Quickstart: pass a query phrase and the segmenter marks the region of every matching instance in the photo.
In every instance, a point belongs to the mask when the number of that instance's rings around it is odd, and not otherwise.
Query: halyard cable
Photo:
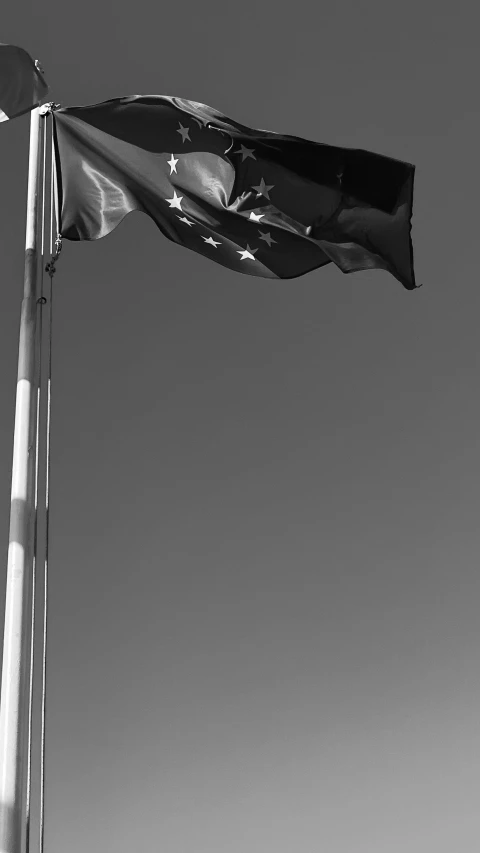
[[[44,845],[44,802],[45,780],[45,731],[46,709],[46,674],[47,652],[48,578],[50,527],[50,470],[51,456],[50,452],[51,436],[51,388],[52,364],[53,279],[56,271],[56,266],[61,250],[62,244],[58,229],[57,191],[56,172],[53,138],[53,118],[52,116],[51,141],[50,200],[50,261],[46,264],[45,269],[50,278],[48,365],[47,394],[46,450],[45,471],[45,550],[44,573],[44,611],[42,659],[42,700],[41,723],[40,810],[39,837],[39,853],[43,853]],[[53,248],[54,223],[56,227],[55,254]],[[56,105],[51,104],[51,110],[55,109]]]
[[[33,696],[34,668],[35,615],[36,583],[36,567],[38,556],[38,492],[39,470],[40,418],[40,401],[42,370],[43,305],[47,301],[43,295],[44,289],[43,261],[45,225],[46,165],[46,121],[44,116],[44,122],[42,140],[42,167],[41,180],[42,184],[41,203],[41,248],[40,257],[42,268],[40,279],[41,285],[41,296],[37,299],[38,313],[38,321],[35,345],[36,351],[36,373],[35,386],[37,398],[36,403],[36,414],[34,460],[34,518],[31,593],[31,633],[28,711],[26,808],[25,815],[26,822],[25,831],[26,852],[30,852],[31,789]]]

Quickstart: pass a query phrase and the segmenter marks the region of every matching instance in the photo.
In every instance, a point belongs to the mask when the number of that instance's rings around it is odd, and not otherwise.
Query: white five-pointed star
[[[251,249],[247,243],[247,245],[246,250],[237,251],[237,253],[241,255],[241,260],[248,259],[250,259],[255,260],[254,255],[258,250],[259,249]]]
[[[266,232],[266,233],[259,231],[260,235],[259,239],[264,240],[269,246],[270,248],[272,243],[276,243],[279,242],[275,240],[271,237],[270,232]]]
[[[256,158],[252,152],[256,149],[252,149],[245,147],[242,143],[240,149],[233,153],[241,153],[242,155],[242,162],[247,158],[249,157],[255,160],[256,160]]]
[[[278,240],[274,240],[272,236],[268,230],[264,235],[263,231],[259,231],[260,235],[259,240],[265,240],[266,244],[267,242],[268,244],[269,249],[273,242],[274,243],[278,243]]]
[[[195,224],[189,220],[185,217],[177,217],[179,220],[183,222],[189,226],[193,226]]]
[[[181,202],[183,198],[183,196],[177,196],[176,191],[174,191],[174,197],[171,199],[166,199],[166,200],[169,204],[170,208],[176,208],[183,212],[181,206]]]
[[[257,223],[261,220],[260,219],[264,217],[264,214],[256,214],[253,212],[251,212],[249,218],[251,220]]]
[[[269,192],[275,185],[266,185],[263,176],[258,186],[252,186],[253,189],[257,191],[257,198],[262,195],[268,199],[269,199]]]
[[[220,241],[215,241],[212,237],[206,238],[202,236],[202,238],[206,243],[211,245],[216,248],[217,246],[221,244]]]
[[[191,141],[189,135],[189,128],[185,127],[179,122],[179,130],[178,128],[176,132],[178,132],[182,137],[182,143],[184,143],[187,138],[190,142]]]
[[[178,162],[178,158],[174,158],[174,156],[172,153],[171,158],[169,161],[167,161],[170,167],[170,174],[174,173],[173,172],[177,173],[176,166]]]

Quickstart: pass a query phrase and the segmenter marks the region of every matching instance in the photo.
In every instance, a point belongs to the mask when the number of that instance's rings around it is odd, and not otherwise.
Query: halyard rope
[[[30,853],[31,843],[32,736],[33,702],[35,662],[34,658],[36,611],[36,600],[37,569],[39,562],[38,544],[39,536],[39,473],[42,421],[40,407],[42,387],[42,368],[44,341],[43,307],[48,301],[44,294],[44,276],[46,271],[50,277],[49,302],[45,429],[44,458],[44,476],[45,480],[44,499],[45,526],[43,604],[42,669],[41,704],[39,822],[39,853],[43,853],[44,843],[45,765],[46,692],[47,658],[48,574],[50,531],[51,386],[52,368],[52,328],[53,278],[62,244],[58,231],[57,189],[53,140],[53,122],[52,118],[51,141],[50,197],[47,207],[46,183],[47,120],[56,105],[51,104],[43,116],[41,191],[40,213],[41,219],[41,247],[40,260],[42,267],[40,278],[40,295],[37,299],[38,320],[35,346],[36,356],[36,387],[37,401],[34,458],[34,477],[33,481],[34,495],[32,582],[30,667],[29,676],[27,773],[26,808],[26,853]],[[46,264],[47,248],[47,212],[50,219],[49,249],[50,259]]]
[[[45,222],[46,168],[46,121],[44,121],[42,139],[42,167],[40,179],[42,187],[41,194],[41,246],[40,259],[42,270],[40,278],[41,286],[41,294],[37,301],[38,320],[35,346],[36,352],[36,413],[34,467],[34,520],[32,566],[31,603],[31,632],[28,711],[27,779],[26,790],[26,811],[25,815],[26,823],[26,852],[30,852],[31,806],[31,784],[32,738],[33,694],[34,668],[35,610],[36,584],[36,572],[38,541],[38,497],[39,463],[40,413],[40,401],[42,370],[42,360],[43,314],[42,307],[46,300],[43,295],[44,288],[43,265]]]
[[[53,280],[56,270],[56,265],[61,249],[61,240],[58,234],[58,216],[56,192],[56,169],[53,139],[53,116],[51,122],[51,157],[50,180],[50,261],[45,267],[45,271],[49,274],[50,280],[49,322],[47,395],[46,432],[45,487],[45,537],[43,635],[42,652],[42,702],[41,721],[40,798],[39,851],[43,853],[44,845],[44,802],[45,780],[45,740],[47,653],[48,577],[50,530],[50,507],[51,431],[51,389],[52,367],[52,332],[53,310]],[[57,236],[54,243],[54,232]]]

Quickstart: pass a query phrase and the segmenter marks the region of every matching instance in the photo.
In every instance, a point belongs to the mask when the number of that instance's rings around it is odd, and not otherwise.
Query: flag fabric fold
[[[336,147],[244,126],[203,104],[170,96],[131,96],[90,106],[62,108],[54,112],[55,145],[58,179],[61,236],[71,240],[95,240],[108,234],[134,209],[148,214],[167,238],[242,273],[272,278],[294,278],[333,261],[344,273],[375,268],[387,270],[408,289],[415,289],[411,235],[414,165],[363,150]]]
[[[42,102],[47,97],[48,87],[38,66],[27,52],[22,48],[12,45],[0,44],[0,121],[11,119],[31,110]]]

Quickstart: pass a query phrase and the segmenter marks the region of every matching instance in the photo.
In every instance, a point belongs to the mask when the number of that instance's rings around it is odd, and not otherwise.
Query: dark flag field
[[[414,165],[362,150],[336,147],[241,125],[206,105],[168,96],[144,97],[135,95],[90,106],[64,108],[54,112],[57,167],[59,179],[61,235],[69,240],[95,240],[108,234],[133,210],[141,210],[152,218],[166,237],[223,265],[246,274],[272,278],[294,278],[333,261],[344,273],[377,268],[387,270],[408,289],[415,289],[411,229]]]
[[[0,121],[11,119],[29,111],[44,101],[48,93],[48,87],[39,68],[27,51],[20,47],[6,44],[0,44]]]

